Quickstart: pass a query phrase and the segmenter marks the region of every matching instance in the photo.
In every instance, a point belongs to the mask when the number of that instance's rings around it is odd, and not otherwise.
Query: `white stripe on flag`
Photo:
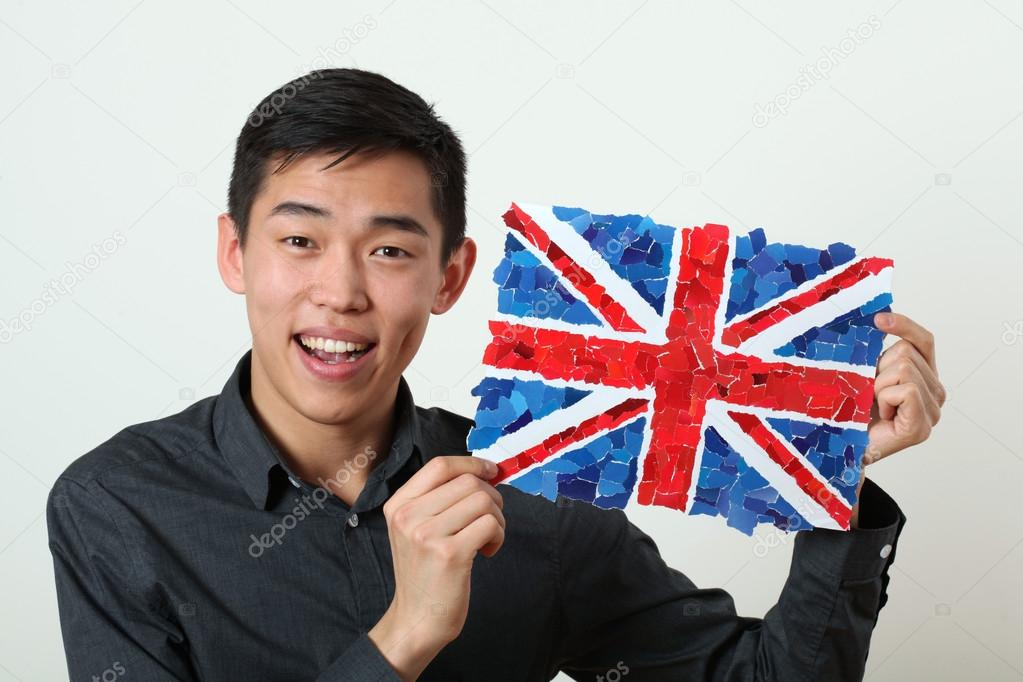
[[[484,449],[473,451],[473,455],[497,462],[505,460],[541,443],[547,438],[572,426],[577,426],[587,419],[602,413],[629,398],[647,397],[634,390],[605,387],[596,387],[580,384],[575,387],[594,391],[569,407],[559,409],[552,413],[529,423],[516,431],[501,437],[492,445]],[[487,367],[488,374],[494,376],[498,374],[494,368]],[[524,381],[539,378],[521,376]],[[572,444],[569,448],[575,448],[578,444]]]
[[[632,318],[649,333],[653,340],[663,337],[665,332],[666,324],[650,304],[633,288],[631,284],[615,272],[609,263],[578,234],[570,224],[555,217],[552,207],[527,204],[516,204],[528,214],[567,255],[593,276],[597,283],[604,287],[609,295],[622,306]]]
[[[742,456],[748,466],[753,468],[807,521],[814,527],[841,529],[841,527],[822,506],[800,488],[793,477],[786,472],[748,435],[729,417],[726,410],[736,408],[720,401],[712,400],[707,402],[707,408],[704,426],[713,426],[732,448]],[[783,438],[771,429],[781,443],[802,460],[809,470],[823,480],[813,466]],[[839,499],[843,499],[839,493],[833,492]]]
[[[801,358],[776,357],[774,350],[785,345],[794,338],[815,327],[823,327],[838,317],[858,308],[882,294],[891,291],[893,268],[883,268],[877,275],[870,276],[822,301],[807,308],[769,327],[731,350],[739,353],[800,364]],[[875,367],[833,362],[833,365],[868,376],[874,376]],[[827,367],[822,361],[809,361],[810,366]],[[768,306],[777,305],[777,301],[772,301]]]
[[[835,267],[820,275],[803,283],[766,303],[746,312],[734,316],[727,324],[735,324],[744,321],[757,314],[763,308],[780,304],[814,289],[823,282],[838,276],[847,270],[851,269],[869,257],[854,257],[851,261]],[[734,259],[730,256],[728,264],[728,280],[725,293],[726,299],[729,293],[734,263]],[[734,252],[737,235],[733,233],[731,239],[731,247]]]

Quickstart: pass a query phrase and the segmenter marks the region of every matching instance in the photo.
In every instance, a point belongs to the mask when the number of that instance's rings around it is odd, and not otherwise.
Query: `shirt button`
[[[359,520],[357,514],[353,513],[348,519],[348,525],[354,528],[358,526]]]
[[[881,548],[880,553],[880,558],[887,558],[890,554],[892,550],[892,544],[886,544]]]

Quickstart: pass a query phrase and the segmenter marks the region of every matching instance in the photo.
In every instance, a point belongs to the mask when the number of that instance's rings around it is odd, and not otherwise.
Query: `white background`
[[[910,516],[868,660],[868,679],[1023,679],[1023,544],[1018,501],[1023,472],[1018,384],[1023,368],[1023,202],[1023,79],[1023,5],[1016,1],[965,2],[902,0],[848,4],[731,2],[525,3],[467,0],[438,7],[408,0],[341,7],[335,2],[307,3],[35,2],[0,1],[0,226],[0,321],[28,314],[32,328],[0,344],[0,482],[0,680],[58,680],[66,677],[43,513],[46,492],[67,464],[126,425],[165,416],[219,390],[250,341],[242,299],[226,291],[215,269],[215,216],[224,209],[234,141],[247,114],[264,94],[318,62],[377,70],[422,94],[461,135],[470,158],[470,234],[481,244],[481,262],[464,298],[452,312],[433,321],[424,346],[407,374],[418,400],[470,415],[495,291],[489,277],[502,252],[501,214],[512,200],[584,206],[594,211],[647,213],[667,224],[725,223],[737,228],[765,227],[773,238],[822,246],[839,239],[897,261],[896,307],[934,329],[950,401],[931,441],[868,469]],[[767,531],[752,540],[707,518],[688,518],[661,508],[635,508],[629,515],[656,539],[667,561],[702,586],[725,586],[745,615],[761,615],[774,603],[787,573],[791,539],[761,553],[777,536]],[[118,230],[127,241],[80,278],[72,292],[41,306],[42,291]],[[754,110],[795,85],[786,113],[754,126]],[[798,87],[801,70],[831,53],[831,76]],[[841,42],[873,15],[880,26],[859,43]]]

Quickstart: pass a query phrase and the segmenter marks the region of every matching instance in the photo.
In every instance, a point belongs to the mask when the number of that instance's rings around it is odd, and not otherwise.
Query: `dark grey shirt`
[[[293,475],[258,426],[248,407],[250,352],[243,357],[220,395],[203,399],[176,415],[126,428],[71,464],[55,484],[48,500],[47,518],[64,642],[71,679],[269,681],[398,679],[366,634],[387,609],[395,590],[383,502],[429,459],[437,455],[463,454],[471,420],[444,410],[416,407],[404,379],[399,390],[392,447],[380,457],[353,508]],[[778,602],[763,619],[737,616],[731,596],[719,588],[697,588],[687,577],[664,563],[653,540],[627,520],[626,514],[560,498],[555,503],[501,484],[507,527],[505,544],[494,558],[477,557],[473,567],[469,613],[462,634],[436,657],[420,680],[549,680],[559,669],[580,680],[841,680],[862,678],[871,633],[886,598],[887,574],[905,517],[887,495],[868,480],[861,496],[861,529],[851,532],[813,530],[796,535],[790,573]]]

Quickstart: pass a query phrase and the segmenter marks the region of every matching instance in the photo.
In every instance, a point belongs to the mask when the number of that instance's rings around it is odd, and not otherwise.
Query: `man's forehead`
[[[330,221],[342,216],[363,215],[404,215],[425,228],[434,222],[441,229],[433,210],[433,187],[423,161],[410,153],[393,151],[374,154],[358,153],[327,169],[340,155],[331,153],[312,153],[292,160],[280,172],[273,172],[280,165],[281,159],[270,160],[269,169],[260,198],[267,215],[298,215],[321,218]]]
[[[379,184],[418,191],[431,188],[430,174],[423,160],[410,152],[403,150],[359,151],[339,161],[346,153],[321,151],[307,153],[290,158],[283,154],[277,154],[267,161],[268,179],[300,179],[326,184],[338,179],[343,179],[355,182],[370,181]]]

